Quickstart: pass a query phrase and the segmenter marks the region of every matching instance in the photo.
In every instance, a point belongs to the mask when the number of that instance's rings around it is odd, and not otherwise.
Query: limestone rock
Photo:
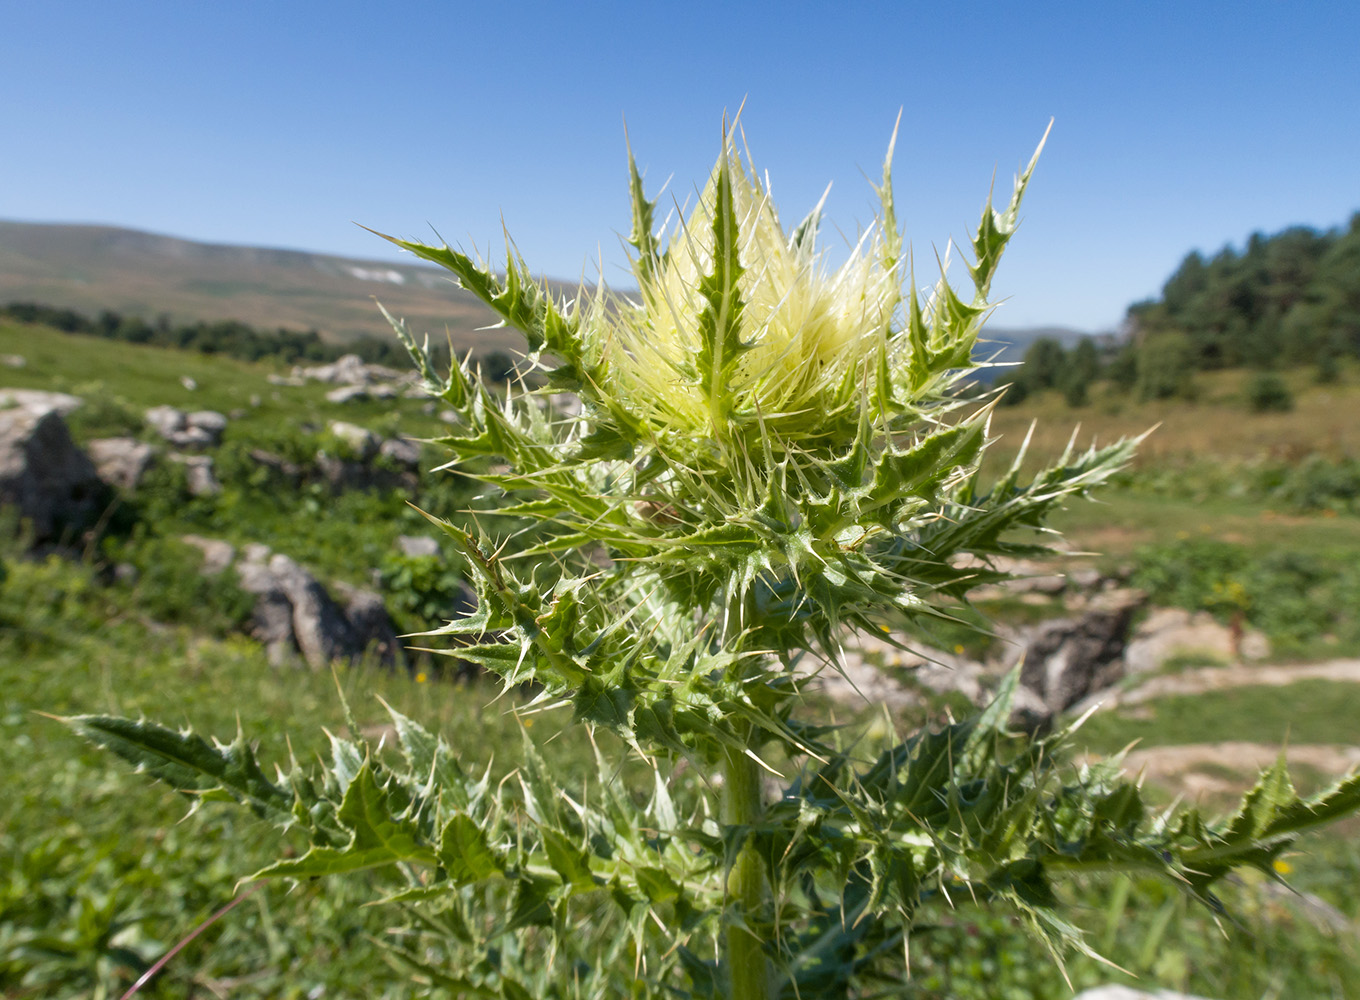
[[[347,354],[330,364],[293,369],[293,377],[304,380],[308,379],[346,386],[370,386],[376,383],[409,380],[414,373],[405,373],[375,364],[366,364],[358,355]]]
[[[127,492],[134,492],[154,460],[155,452],[151,445],[130,437],[116,437],[91,440],[88,446],[88,452],[101,479],[120,490]]]
[[[354,452],[359,461],[366,462],[377,454],[381,441],[378,435],[358,425],[333,419],[328,426],[330,433]]]
[[[411,470],[418,470],[421,454],[421,447],[420,442],[402,438],[391,438],[383,441],[378,450],[379,456],[387,459],[398,465]]]
[[[212,436],[214,444],[219,443],[229,421],[228,417],[220,412],[208,410],[201,410],[188,413],[186,419],[189,426],[204,431]]]
[[[145,422],[173,446],[183,448],[203,448],[214,447],[219,444],[228,422],[226,416],[215,411],[197,411],[189,413],[168,405],[162,405],[148,409],[145,413]]]
[[[316,578],[289,557],[276,553],[269,559],[268,568],[291,606],[292,612],[293,637],[307,662],[314,669],[321,669],[334,660],[349,658],[356,645],[351,627],[343,612]]]
[[[354,401],[379,400],[388,400],[396,398],[399,393],[398,387],[388,384],[370,384],[342,386],[326,393],[326,398],[329,402],[342,404]]]
[[[63,418],[82,405],[83,400],[78,397],[60,392],[29,389],[7,389],[0,389],[0,409],[18,408],[27,410],[37,415],[53,411]]]
[[[376,592],[337,585],[337,593],[345,599],[344,613],[354,645],[351,655],[374,655],[383,666],[393,667],[401,657],[400,643],[382,597]]]
[[[409,558],[429,557],[436,556],[440,553],[440,547],[437,539],[427,536],[404,536],[398,536],[397,543],[403,555]]]
[[[1044,707],[1043,713],[1018,707],[1012,720],[1027,728],[1037,728],[1047,724],[1051,718],[1091,694],[1111,686],[1123,676],[1124,664],[1122,657],[1132,617],[1141,602],[1141,595],[1131,591],[1113,592],[1102,602],[1094,603],[1080,616],[1044,622],[1026,631],[1022,645],[1020,685],[1035,694]]]
[[[245,547],[243,559],[236,565],[237,580],[242,589],[256,597],[252,613],[252,634],[265,645],[269,662],[274,666],[280,666],[293,659],[296,649],[293,634],[293,609],[280,581],[269,568],[268,561],[271,554],[266,546],[256,544]]]
[[[185,466],[187,471],[187,489],[191,496],[198,497],[212,496],[222,493],[222,487],[215,474],[212,456],[171,453],[170,459]]]
[[[96,519],[110,499],[108,488],[100,479],[95,466],[88,456],[72,442],[66,424],[56,409],[36,410],[20,407],[0,411],[0,504],[16,506],[23,517],[31,522],[37,542],[56,540],[65,532],[78,531]]]

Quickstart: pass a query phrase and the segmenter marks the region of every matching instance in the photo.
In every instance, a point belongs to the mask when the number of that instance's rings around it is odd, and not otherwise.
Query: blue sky
[[[1008,298],[993,322],[1002,327],[1055,323],[1094,331],[1116,327],[1129,302],[1154,294],[1189,249],[1211,250],[1296,223],[1330,228],[1360,208],[1360,73],[1354,65],[1360,6],[1334,3],[681,3],[152,3],[8,3],[0,7],[0,218],[111,223],[208,241],[290,247],[383,259],[388,248],[352,222],[404,236],[429,237],[432,227],[455,245],[499,248],[503,221],[533,269],[558,277],[593,276],[601,258],[607,280],[624,280],[619,235],[628,229],[623,118],[652,192],[668,179],[681,202],[702,182],[718,151],[722,114],[745,102],[742,123],[757,168],[768,173],[786,225],[797,221],[833,182],[824,237],[835,244],[873,218],[872,190],[898,109],[904,112],[895,170],[900,214],[924,283],[947,240],[967,238],[995,171],[1002,192],[1052,119],[1055,126],[1025,207],[1025,219],[993,291]]]

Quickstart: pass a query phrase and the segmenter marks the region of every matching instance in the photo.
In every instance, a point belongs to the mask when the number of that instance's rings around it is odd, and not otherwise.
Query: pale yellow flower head
[[[769,420],[775,426],[802,425],[845,407],[875,380],[880,357],[894,369],[905,344],[892,333],[902,299],[903,267],[887,183],[882,190],[885,209],[841,266],[832,270],[814,243],[821,205],[791,234],[784,229],[765,185],[729,140],[693,210],[676,227],[663,251],[643,241],[633,269],[640,288],[635,298],[596,303],[582,322],[585,334],[596,346],[609,371],[608,392],[663,433],[711,434],[716,413],[703,379],[704,315],[712,309],[705,280],[715,272],[715,254],[721,252],[717,214],[727,187],[735,238],[737,323],[740,354],[725,382],[725,418]]]

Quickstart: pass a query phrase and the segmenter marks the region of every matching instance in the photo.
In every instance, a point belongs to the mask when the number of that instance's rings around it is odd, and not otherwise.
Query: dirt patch
[[[1239,665],[1193,669],[1172,675],[1154,676],[1130,690],[1108,692],[1100,697],[1100,707],[1104,709],[1138,704],[1156,698],[1174,695],[1187,695],[1244,686],[1285,686],[1301,680],[1314,679],[1360,683],[1360,659],[1340,659],[1320,663],[1281,665]]]
[[[1131,775],[1141,774],[1155,783],[1180,789],[1192,798],[1204,795],[1239,794],[1255,780],[1255,775],[1276,762],[1282,749],[1279,745],[1236,741],[1178,745],[1134,750],[1125,757],[1123,764],[1125,772]],[[1290,766],[1305,766],[1327,775],[1343,775],[1360,765],[1360,747],[1316,744],[1289,746],[1283,749]]]

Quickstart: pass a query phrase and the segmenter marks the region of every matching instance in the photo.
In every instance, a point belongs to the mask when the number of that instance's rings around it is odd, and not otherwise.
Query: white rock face
[[[190,495],[197,497],[213,496],[222,492],[222,487],[215,475],[213,459],[209,456],[197,455],[171,454],[170,459],[186,466],[187,474],[187,488]]]
[[[59,392],[29,389],[16,389],[6,388],[0,390],[0,409],[21,408],[38,415],[54,412],[63,418],[82,405],[83,400],[75,396]]]
[[[367,461],[377,454],[381,441],[377,435],[363,427],[343,421],[331,421],[328,426],[329,431],[336,438],[355,451],[356,455],[360,461]]]
[[[205,410],[188,413],[168,405],[149,408],[144,415],[148,425],[171,444],[181,448],[201,448],[214,447],[219,444],[228,422],[227,416],[217,412]]]
[[[409,469],[417,469],[420,461],[421,447],[419,442],[401,438],[391,438],[383,441],[379,449],[379,455]]]
[[[203,575],[215,575],[230,567],[235,560],[236,552],[234,546],[223,540],[189,534],[181,536],[181,541],[198,549],[203,555],[203,561],[200,570]]]
[[[398,537],[397,542],[398,546],[404,555],[409,558],[430,557],[438,555],[440,551],[439,542],[430,536],[408,536],[404,535]]]
[[[1073,1000],[1208,1000],[1206,998],[1165,990],[1147,992],[1123,986],[1112,985],[1092,988],[1077,995]]]
[[[1193,613],[1182,609],[1157,608],[1137,628],[1125,651],[1124,657],[1127,671],[1132,674],[1155,671],[1172,658],[1179,656],[1201,656],[1224,663],[1240,660],[1260,660],[1269,655],[1269,642],[1261,632],[1248,629],[1241,634],[1239,648],[1235,649],[1233,632],[1206,612]]]
[[[129,492],[136,490],[143,476],[154,460],[155,452],[151,445],[129,437],[118,437],[92,440],[88,445],[88,451],[101,479],[121,490]]]
[[[332,364],[293,369],[294,378],[315,380],[339,385],[358,386],[367,386],[379,382],[389,382],[409,380],[410,375],[383,366],[366,364],[357,354],[346,354]]]

